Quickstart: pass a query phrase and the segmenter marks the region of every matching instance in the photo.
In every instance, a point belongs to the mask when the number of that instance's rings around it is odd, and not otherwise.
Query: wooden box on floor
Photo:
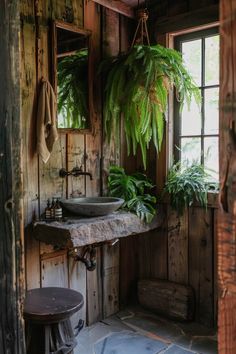
[[[189,286],[182,285],[172,282],[163,280],[155,279],[143,279],[138,282],[138,295],[139,303],[144,307],[148,309],[152,310],[161,315],[163,315],[169,318],[175,319],[183,321],[190,321],[194,319],[194,307],[195,309],[194,293],[193,289]]]

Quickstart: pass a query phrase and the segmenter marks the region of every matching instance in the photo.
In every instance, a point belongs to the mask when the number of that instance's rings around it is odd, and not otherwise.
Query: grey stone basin
[[[68,211],[73,213],[73,214],[85,216],[103,216],[111,213],[115,211],[124,203],[123,199],[111,197],[82,197],[80,198],[76,198],[64,199],[60,201],[63,207]]]

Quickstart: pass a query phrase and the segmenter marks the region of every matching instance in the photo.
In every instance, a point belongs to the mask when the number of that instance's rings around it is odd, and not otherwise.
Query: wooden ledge
[[[46,222],[42,221],[34,223],[33,234],[36,239],[42,242],[56,246],[60,248],[74,248],[97,243],[105,242],[114,239],[128,236],[147,232],[161,226],[163,221],[163,214],[159,211],[157,215],[151,223],[147,224],[143,222],[135,215],[131,213],[121,211],[105,216],[89,218],[75,217],[68,217],[65,222]]]

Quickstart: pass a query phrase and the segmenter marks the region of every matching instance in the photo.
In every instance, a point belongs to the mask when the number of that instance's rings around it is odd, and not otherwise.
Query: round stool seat
[[[53,323],[70,317],[74,313],[81,309],[84,303],[82,294],[78,292],[71,289],[55,287],[47,287],[45,288],[40,288],[29,290],[26,295],[24,306],[24,318],[33,322],[48,323]]]
[[[84,303],[83,296],[78,292],[71,289],[55,287],[48,287],[46,288],[40,288],[29,290],[26,295],[24,306],[24,318],[26,321],[26,338],[27,354],[72,354],[73,350],[77,343],[75,339],[75,334],[71,326],[70,320],[70,316],[81,309]],[[81,327],[81,320],[76,328]]]

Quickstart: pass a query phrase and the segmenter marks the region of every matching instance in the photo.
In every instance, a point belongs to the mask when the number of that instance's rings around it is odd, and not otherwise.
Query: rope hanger
[[[140,8],[140,1],[138,0],[138,5],[137,16],[138,22],[137,26],[133,39],[131,46],[131,48],[133,47],[135,43],[142,44],[143,46],[145,38],[147,43],[150,47],[150,42],[149,35],[147,27],[147,22],[149,15],[149,13],[147,9],[147,1],[145,1],[145,5],[144,8]],[[139,31],[140,33],[140,38],[139,35]]]

